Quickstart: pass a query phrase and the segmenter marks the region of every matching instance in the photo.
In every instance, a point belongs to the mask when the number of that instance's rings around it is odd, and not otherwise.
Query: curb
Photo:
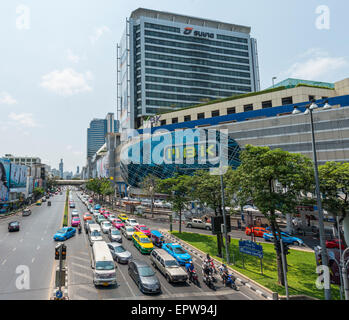
[[[273,297],[275,293],[252,280],[243,275],[239,272],[235,270],[230,267],[228,267],[231,271],[241,277],[242,278],[236,277],[236,280],[253,291],[257,294],[265,299],[270,300],[274,300]],[[163,232],[167,234],[167,238],[172,239],[173,239],[177,242],[180,242],[184,248],[185,248],[192,253],[198,256],[199,258],[204,259],[204,258],[206,254],[200,250],[196,248],[184,241],[169,233],[169,232],[165,230],[161,232]],[[217,260],[215,258],[211,258],[215,261],[215,267],[218,268],[218,267],[221,263]],[[251,283],[257,287],[257,288],[251,285]]]

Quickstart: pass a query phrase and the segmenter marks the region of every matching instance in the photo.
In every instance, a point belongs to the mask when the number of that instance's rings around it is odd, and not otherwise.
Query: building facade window
[[[262,103],[262,107],[263,109],[267,108],[271,108],[272,106],[272,101],[270,100],[268,101],[263,101]]]
[[[214,117],[218,117],[220,114],[219,110],[215,110],[211,112],[211,116]]]
[[[235,114],[236,112],[236,108],[235,107],[231,107],[227,109],[227,113],[228,115],[231,114]]]
[[[309,101],[310,101],[316,98],[315,97],[314,95],[313,95],[309,95]]]
[[[282,98],[282,105],[288,105],[293,104],[293,97],[291,96],[292,97],[288,97]]]
[[[178,118],[176,117],[177,118],[172,118],[172,124],[174,124],[178,123]]]
[[[161,126],[167,125],[166,124],[166,118],[165,120],[161,120],[160,122]]]
[[[191,116],[190,115],[186,115],[185,117],[184,115],[184,122],[188,122],[191,121]]]
[[[197,118],[198,120],[203,119],[205,119],[205,113],[199,113],[198,115],[197,113]]]
[[[244,105],[244,112],[253,111],[253,104],[246,104],[248,105]]]

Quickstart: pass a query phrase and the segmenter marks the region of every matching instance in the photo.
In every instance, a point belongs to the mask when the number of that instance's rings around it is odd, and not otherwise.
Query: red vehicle
[[[330,240],[326,240],[326,248],[335,248],[339,249],[339,239],[334,239]],[[342,241],[341,242],[341,249],[344,250],[345,248],[345,247]]]
[[[110,214],[110,212],[108,211],[104,211],[102,214],[107,220]]]
[[[120,219],[114,219],[112,223],[112,225],[116,228],[120,230],[120,228],[125,226],[124,222]]]
[[[143,225],[139,225],[134,227],[136,232],[141,232],[145,234],[145,235],[149,237],[151,236],[151,232],[149,228],[147,226]]]
[[[250,236],[252,232],[255,235],[253,236],[259,237],[263,237],[264,233],[268,233],[269,232],[265,229],[267,228],[259,227],[251,227],[253,228],[246,227],[245,232],[246,235]]]

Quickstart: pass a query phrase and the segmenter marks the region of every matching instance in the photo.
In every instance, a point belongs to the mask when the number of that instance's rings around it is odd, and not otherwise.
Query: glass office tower
[[[250,27],[146,9],[141,8],[132,12],[130,18],[126,20],[126,28],[117,49],[118,71],[118,117],[121,129],[130,128],[138,128],[142,125],[142,121],[150,116],[165,112],[187,107],[217,99],[260,90],[259,72],[256,40],[250,37]]]

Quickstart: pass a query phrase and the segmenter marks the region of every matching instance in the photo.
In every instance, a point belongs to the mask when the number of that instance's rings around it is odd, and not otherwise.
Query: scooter
[[[235,277],[233,275],[229,274],[228,273],[227,278],[225,282],[225,286],[230,286],[232,289],[237,290],[238,290],[235,282]]]
[[[195,270],[191,270],[193,271],[188,271],[189,282],[193,282],[194,284],[199,285],[198,275],[197,274]]]
[[[214,290],[216,289],[214,283],[214,281],[212,275],[209,275],[203,274],[203,280],[209,288],[210,288]]]

